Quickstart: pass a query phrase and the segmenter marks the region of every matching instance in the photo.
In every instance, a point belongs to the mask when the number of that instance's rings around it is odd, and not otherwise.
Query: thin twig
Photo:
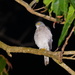
[[[44,7],[39,7],[41,8],[33,9],[36,11],[44,9],[47,9]]]
[[[75,57],[75,54],[71,56],[72,58]]]
[[[69,40],[73,32],[74,32],[75,26],[74,26],[71,31],[67,38],[66,39],[66,40],[61,50],[62,50],[63,53],[64,51],[64,50],[67,44],[68,44],[68,40]]]
[[[32,7],[34,4],[39,3],[35,0],[33,0],[29,5]]]
[[[75,58],[69,57],[64,57],[63,55],[63,59],[74,60],[75,60]]]

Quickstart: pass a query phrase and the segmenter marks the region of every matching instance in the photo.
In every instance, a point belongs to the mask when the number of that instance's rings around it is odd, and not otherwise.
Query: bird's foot
[[[41,48],[41,50],[47,50],[45,48]]]

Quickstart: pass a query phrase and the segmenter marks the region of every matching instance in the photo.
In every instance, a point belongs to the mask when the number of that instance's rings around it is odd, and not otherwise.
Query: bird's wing
[[[53,40],[51,38],[48,43],[49,46],[49,50],[53,49],[52,48],[52,44]]]

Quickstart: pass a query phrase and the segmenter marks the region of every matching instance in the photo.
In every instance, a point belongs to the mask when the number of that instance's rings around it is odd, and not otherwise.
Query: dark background
[[[16,46],[24,46],[26,47],[39,48],[35,45],[33,37],[34,36],[35,28],[35,23],[39,20],[43,21],[51,30],[53,35],[53,47],[52,51],[54,51],[57,47],[58,40],[62,29],[62,26],[64,25],[56,24],[56,28],[54,30],[52,23],[53,25],[53,23],[49,21],[34,15],[33,15],[30,13],[22,6],[13,0],[0,0],[0,40],[9,45]],[[30,54],[16,53],[12,53],[12,58],[9,57],[6,53],[6,52],[1,49],[0,50],[1,52],[0,53],[4,55],[11,63],[13,67],[14,68],[9,71],[9,75],[19,75],[17,74],[26,75],[30,75],[28,74],[36,75],[34,74],[41,75],[51,75],[55,74],[55,73],[59,75],[62,74],[69,75],[65,70],[58,65],[51,59],[50,60],[50,64],[48,66],[44,66],[43,60],[43,56],[41,56]],[[71,50],[75,49],[74,42],[75,44],[74,35],[75,34],[73,34],[69,41],[68,46],[67,44],[66,50]],[[74,64],[75,62],[73,61],[67,60],[65,60],[63,61],[73,69],[75,70]],[[40,2],[36,7],[40,7],[43,6],[42,2],[41,0],[41,4]],[[29,3],[30,3],[30,0],[24,0]]]

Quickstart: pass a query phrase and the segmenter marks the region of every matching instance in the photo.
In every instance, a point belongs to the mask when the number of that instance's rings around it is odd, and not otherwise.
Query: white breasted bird
[[[39,21],[35,24],[36,26],[36,30],[34,35],[34,39],[35,43],[39,48],[40,49],[47,49],[45,50],[50,51],[52,48],[52,42],[53,42],[52,38],[52,34],[50,30],[43,22]],[[47,65],[49,64],[49,57],[45,56],[44,57],[44,64]]]

